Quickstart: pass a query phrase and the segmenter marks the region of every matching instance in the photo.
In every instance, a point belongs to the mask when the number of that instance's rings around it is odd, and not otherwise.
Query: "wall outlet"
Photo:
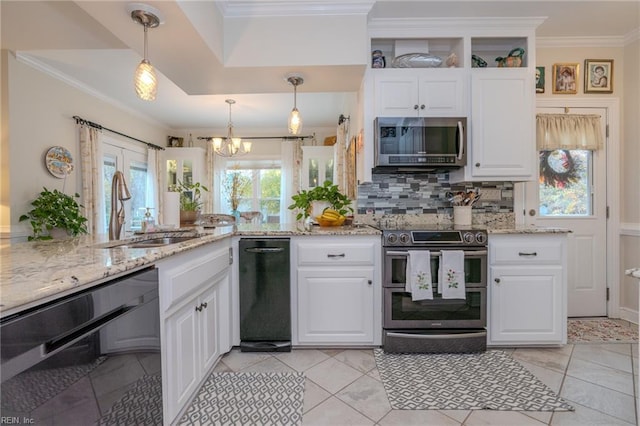
[[[498,189],[490,189],[486,188],[480,190],[481,197],[481,201],[498,201],[502,199],[502,190]]]

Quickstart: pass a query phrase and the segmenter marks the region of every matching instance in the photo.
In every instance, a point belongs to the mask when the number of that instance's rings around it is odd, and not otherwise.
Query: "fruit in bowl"
[[[341,226],[347,218],[335,210],[328,208],[323,211],[322,215],[316,216],[316,219],[319,225],[324,227],[333,226]]]

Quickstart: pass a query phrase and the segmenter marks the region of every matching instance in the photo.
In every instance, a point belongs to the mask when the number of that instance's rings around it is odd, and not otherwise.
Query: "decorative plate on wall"
[[[53,146],[45,153],[45,164],[48,171],[54,176],[58,178],[64,178],[72,172],[74,167],[72,155],[66,148],[59,146]]]

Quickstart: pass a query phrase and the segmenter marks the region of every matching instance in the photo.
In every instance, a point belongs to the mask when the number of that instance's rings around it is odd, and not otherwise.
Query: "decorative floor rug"
[[[111,408],[97,423],[97,425],[105,426],[122,425],[163,425],[162,390],[161,375],[145,375],[136,381],[129,389]]]
[[[305,376],[301,373],[215,372],[210,375],[184,416],[180,421],[179,425],[285,425],[289,426],[300,425],[302,421]]]
[[[91,363],[72,366],[29,371],[25,372],[6,381],[0,386],[1,404],[2,409],[11,410],[15,412],[28,413],[62,392],[74,383],[89,373],[104,361],[107,357],[100,357]]]
[[[638,342],[638,326],[621,319],[594,318],[590,319],[569,319],[567,325],[567,337],[568,343],[596,343],[600,342],[617,343],[631,343]]]
[[[387,354],[381,349],[375,349],[374,354],[377,366],[392,409],[415,410],[437,409],[442,410],[483,410],[554,411],[573,411],[574,409],[504,351],[494,350],[480,353],[464,354]]]

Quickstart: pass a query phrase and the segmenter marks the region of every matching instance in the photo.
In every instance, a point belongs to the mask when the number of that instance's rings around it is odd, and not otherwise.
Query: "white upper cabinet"
[[[488,69],[486,70],[474,70],[471,79],[471,106],[470,137],[468,147],[468,164],[464,171],[465,175],[463,180],[470,181],[480,179],[497,178],[501,180],[528,180],[533,176],[535,160],[534,97],[534,79],[527,70],[515,69]]]
[[[391,70],[379,70],[374,74],[376,117],[409,117],[416,116],[421,117],[466,116],[465,79],[464,70],[458,69],[436,70],[395,69]]]
[[[374,156],[374,121],[376,117],[467,117],[469,132],[466,167],[450,172],[451,182],[497,180],[527,181],[533,178],[536,163],[535,132],[535,28],[543,22],[543,18],[514,18],[509,20],[492,18],[468,18],[410,20],[390,19],[373,19],[369,24],[371,59],[362,89],[364,151],[362,155],[363,163],[358,170],[358,180],[370,182]],[[418,57],[399,66],[393,59],[417,52]],[[443,60],[439,67],[423,67],[431,55]],[[384,56],[384,69],[374,64],[374,55],[380,65],[380,56]]]

